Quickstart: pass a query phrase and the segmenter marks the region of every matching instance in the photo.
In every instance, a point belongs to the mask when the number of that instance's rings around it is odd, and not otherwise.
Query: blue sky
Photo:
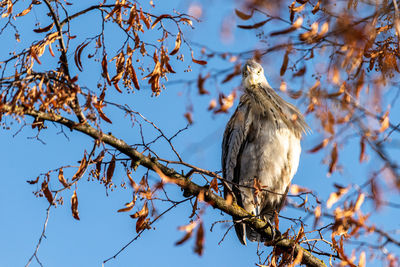
[[[85,150],[90,151],[94,141],[79,133],[66,131],[69,139],[60,134],[60,128],[48,123],[48,129],[39,136],[46,144],[30,138],[36,134],[28,126],[14,136],[20,126],[14,124],[10,130],[0,130],[2,185],[0,189],[0,206],[3,214],[0,230],[0,266],[24,266],[33,252],[41,232],[48,203],[45,198],[36,198],[32,193],[39,185],[30,185],[25,181],[35,179],[37,175],[67,164],[77,165]],[[79,210],[81,221],[72,219],[69,202],[73,191],[63,192],[64,205],[51,210],[46,235],[37,254],[45,266],[101,266],[102,261],[116,253],[122,246],[135,236],[135,222],[125,213],[115,212],[131,199],[131,190],[117,188],[107,196],[103,186],[83,178],[78,185]],[[208,82],[205,88],[211,92],[211,96],[196,96],[196,83],[189,87],[184,84],[171,82],[178,80],[190,80],[197,77],[199,73],[205,74],[203,68],[191,63],[193,72],[183,72],[183,66],[174,65],[177,74],[169,76],[171,84],[159,97],[150,97],[151,92],[144,81],[140,81],[142,89],[132,94],[120,94],[111,89],[109,95],[111,101],[126,103],[157,124],[168,136],[172,136],[177,130],[186,126],[186,121],[183,116],[190,100],[194,109],[194,124],[176,138],[173,143],[185,160],[199,167],[215,171],[220,170],[220,145],[224,128],[233,110],[228,114],[214,115],[206,110],[210,100],[221,91],[228,93],[241,82],[237,77],[227,84]],[[173,244],[184,235],[176,228],[189,223],[190,206],[186,204],[174,209],[154,224],[155,230],[145,231],[142,236],[116,258],[104,266],[253,266],[258,260],[256,252],[257,244],[252,243],[245,247],[237,241],[234,231],[230,231],[222,244],[218,245],[227,228],[227,224],[217,224],[211,233],[210,228],[214,221],[231,219],[212,208],[207,208],[203,217],[206,241],[204,254],[201,258],[193,252],[194,238],[179,247]],[[195,30],[185,30],[185,38],[220,51],[244,51],[261,46],[253,31],[246,31],[235,28],[236,23],[243,23],[234,16],[235,1],[199,1],[204,8],[202,22],[194,24]],[[358,140],[341,150],[340,161],[346,165],[342,175],[334,174],[331,178],[326,177],[327,166],[322,164],[324,153],[310,154],[303,152],[298,172],[292,183],[313,189],[325,202],[333,186],[333,182],[341,184],[363,181],[370,170],[375,167],[376,158],[361,166],[357,162],[359,150]],[[103,130],[123,139],[130,144],[140,142],[138,125],[132,126],[128,119],[122,120],[120,111],[108,106],[105,110],[113,125],[103,124]],[[73,51],[68,55],[73,73],[78,74],[80,85],[93,88],[99,80],[99,66],[84,58],[85,73],[80,74],[73,64]],[[273,88],[280,86],[279,72],[282,54],[272,54],[265,57],[263,65]],[[98,13],[94,12],[71,26],[74,34],[93,34],[99,26]],[[189,6],[188,1],[155,1],[154,14],[168,13],[173,9],[185,12]],[[386,229],[400,228],[397,221],[388,222],[396,210],[384,209],[375,217],[377,225],[384,224]],[[232,21],[233,40],[227,42],[221,39],[221,22],[229,17]],[[36,9],[31,17],[24,18],[25,26],[40,20],[44,27],[50,19],[45,17],[44,9]],[[322,140],[317,129],[314,133],[305,137],[303,141],[304,152]],[[167,145],[161,142],[153,147],[163,158],[174,159]],[[109,32],[106,42],[111,50],[118,48],[119,32]],[[22,42],[17,48],[36,37],[29,27],[21,26]],[[10,31],[0,38],[2,47],[13,48],[16,44]],[[182,193],[174,185],[167,185],[171,197],[177,200],[182,199]],[[114,182],[126,180],[123,169],[120,165],[114,176]],[[96,1],[83,1],[72,6],[76,10],[96,3]],[[285,208],[281,214],[292,218],[298,216],[294,209]],[[223,69],[223,61],[211,60],[209,68]],[[132,175],[139,182],[144,172],[142,168]],[[155,134],[151,127],[145,126],[145,132],[149,137]],[[289,228],[290,222],[281,219],[281,229]],[[400,117],[398,110],[392,109],[393,122]],[[48,54],[43,56],[45,64],[50,64],[53,59]],[[190,53],[186,53],[184,66],[189,62]],[[157,211],[162,212],[167,206],[160,204]],[[6,55],[4,49],[0,53],[1,61]],[[308,122],[314,128],[312,118],[308,117]],[[74,172],[66,170],[66,178]],[[158,179],[157,175],[151,174],[151,179]],[[30,266],[39,266],[34,260]],[[84,41],[80,38],[75,44]],[[393,196],[394,201],[400,198]]]

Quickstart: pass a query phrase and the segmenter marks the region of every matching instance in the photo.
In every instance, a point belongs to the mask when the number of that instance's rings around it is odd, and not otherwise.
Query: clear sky
[[[33,252],[42,229],[48,204],[46,198],[37,198],[32,194],[40,185],[30,185],[25,181],[35,179],[37,175],[67,164],[77,165],[85,150],[89,151],[93,144],[91,139],[79,133],[70,132],[65,129],[68,139],[62,134],[57,126],[47,123],[48,129],[40,134],[40,138],[45,144],[30,138],[37,134],[27,126],[15,135],[21,126],[14,124],[10,130],[0,129],[0,165],[1,169],[0,206],[2,213],[0,224],[0,267],[24,266]],[[130,201],[131,191],[118,188],[107,196],[103,186],[83,178],[78,185],[79,212],[81,220],[77,221],[71,217],[70,204],[71,191],[63,193],[64,205],[51,210],[46,236],[39,249],[38,256],[44,266],[101,266],[102,261],[113,255],[124,245],[135,236],[135,222],[125,213],[116,213],[125,203]],[[199,73],[206,74],[200,66],[191,63],[193,71],[187,74],[180,65],[173,66],[177,73],[169,76],[171,82],[159,97],[151,97],[151,90],[145,85],[147,81],[140,81],[142,89],[132,94],[112,92],[112,101],[122,101],[154,122],[169,136],[187,125],[183,115],[190,102],[194,106],[194,124],[176,138],[174,144],[185,161],[205,169],[219,171],[220,167],[221,142],[224,128],[233,110],[228,114],[214,115],[206,110],[210,100],[221,91],[227,93],[240,84],[240,80],[236,78],[225,84],[220,84],[221,80],[208,82],[205,88],[211,92],[211,96],[197,96],[196,82],[190,86],[173,81],[195,79]],[[177,230],[178,226],[189,224],[190,205],[182,205],[169,213],[153,225],[156,229],[147,231],[115,259],[108,262],[105,266],[253,266],[257,260],[257,244],[252,243],[245,247],[238,242],[234,231],[230,231],[222,243],[218,245],[229,225],[224,223],[217,224],[211,233],[210,228],[214,221],[231,219],[211,207],[207,208],[203,218],[206,238],[204,255],[200,257],[193,252],[194,238],[179,247],[173,244],[185,234]],[[234,16],[235,1],[208,1],[197,2],[203,8],[202,23],[194,23],[195,30],[185,30],[186,38],[218,51],[244,51],[262,46],[255,34],[262,31],[245,31],[234,27],[241,22]],[[311,189],[326,201],[334,183],[345,184],[350,180],[355,183],[365,180],[365,176],[374,165],[374,159],[360,167],[357,162],[359,150],[358,141],[342,150],[340,161],[347,166],[341,175],[334,174],[330,179],[326,177],[327,166],[322,164],[324,153],[316,154],[303,153],[298,172],[292,182]],[[129,121],[120,119],[121,113],[111,107],[104,109],[114,125],[103,124],[105,132],[112,131],[113,135],[131,144],[141,142],[137,124],[132,126]],[[280,82],[279,73],[282,55],[277,53],[267,55],[262,64],[272,87],[279,87]],[[9,48],[15,45],[17,49],[34,37],[31,26],[25,28],[21,28],[22,44],[16,44],[11,31],[0,37],[0,60],[4,59]],[[86,71],[82,74],[71,64],[73,73],[79,74],[79,84],[93,89],[98,81],[99,67],[84,57],[83,64]],[[94,12],[72,24],[72,32],[78,35],[86,33],[91,36],[98,30],[99,14]],[[174,9],[187,12],[190,1],[155,1],[154,14],[167,13]],[[397,210],[384,209],[375,217],[377,224],[385,225],[386,230],[399,228]],[[49,20],[44,9],[34,10],[32,15],[23,22],[28,24],[41,21],[43,27]],[[303,151],[309,150],[322,139],[315,128],[314,133],[305,137],[303,141]],[[153,147],[164,158],[175,159],[165,143],[161,142]],[[232,38],[221,39],[221,22],[230,20],[229,27],[232,31]],[[109,48],[116,49],[119,32],[109,32],[107,41]],[[224,69],[228,67],[224,61],[215,59],[210,61],[208,68]],[[169,185],[171,199],[182,200],[182,192],[173,185]],[[122,167],[116,169],[113,181],[117,184],[126,179]],[[96,1],[73,1],[73,8],[77,9],[97,3]],[[290,217],[298,216],[294,209],[284,208],[282,215]],[[144,170],[140,169],[132,175],[137,182],[141,179]],[[150,127],[144,126],[149,140],[155,133]],[[285,229],[292,223],[281,218],[281,229]],[[392,110],[393,121],[400,117],[398,110]],[[190,53],[187,53],[184,67],[188,65]],[[159,205],[157,211],[162,212],[167,206]],[[312,118],[307,116],[307,120],[313,128]],[[73,63],[73,51],[68,58]],[[55,60],[45,55],[43,60]],[[157,180],[158,176],[151,174],[152,179]],[[30,266],[39,266],[34,260]],[[74,172],[66,171],[66,177]],[[76,43],[83,42],[82,36]],[[303,112],[305,107],[298,105]]]

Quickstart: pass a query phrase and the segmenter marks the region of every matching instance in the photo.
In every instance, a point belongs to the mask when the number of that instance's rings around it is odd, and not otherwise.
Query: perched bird
[[[292,179],[297,170],[301,150],[300,141],[302,134],[310,130],[303,116],[296,107],[282,99],[271,87],[265,78],[262,66],[252,59],[246,62],[242,70],[242,86],[244,90],[237,108],[227,125],[224,134],[222,145],[222,164],[223,176],[227,181],[225,188],[225,198],[230,192],[238,204],[250,213],[263,219],[273,228],[270,221],[273,217],[275,211],[279,212],[283,205]],[[237,235],[241,243],[246,245],[246,237],[251,241],[266,241],[261,235],[236,218],[233,218]],[[258,191],[254,185],[258,185]]]

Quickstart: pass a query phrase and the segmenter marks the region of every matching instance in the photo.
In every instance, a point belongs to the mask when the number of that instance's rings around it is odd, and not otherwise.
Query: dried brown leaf
[[[293,184],[290,186],[290,190],[291,194],[296,195],[300,193],[308,192],[312,191],[308,189],[309,188],[302,187],[298,185],[294,184]]]
[[[335,144],[334,142],[333,147],[331,153],[331,157],[329,167],[328,176],[329,176],[335,171],[338,159],[338,150],[336,142]]]
[[[122,208],[117,211],[118,212],[126,212],[132,210],[135,205],[136,199],[136,195],[134,195],[133,198],[134,199],[130,202],[125,204],[125,208]]]
[[[318,0],[317,4],[315,5],[312,11],[313,14],[316,14],[320,8],[319,9],[321,0]]]
[[[82,159],[79,167],[77,172],[76,172],[72,178],[72,181],[74,181],[81,178],[86,170],[88,163],[86,157],[86,153],[85,153],[83,158]]]
[[[184,235],[182,239],[178,240],[175,244],[176,245],[180,245],[187,241],[192,236],[193,232],[191,231],[192,232],[188,232]]]
[[[379,132],[383,132],[390,126],[389,119],[389,111],[386,111],[386,112],[380,121],[381,125],[381,127],[379,131]]]
[[[139,90],[140,88],[137,76],[135,71],[132,65],[129,66],[130,70],[130,75],[133,83],[136,89]]]
[[[189,218],[193,218],[196,214],[198,203],[198,199],[196,198],[192,208],[192,212],[190,216],[189,217]]]
[[[365,251],[362,251],[360,255],[358,266],[359,267],[365,267],[366,265],[366,255]]]
[[[365,196],[362,192],[360,195],[359,193],[359,195],[354,206],[354,210],[357,211],[359,210],[363,202],[364,202]]]
[[[282,65],[280,69],[280,76],[282,76],[285,74],[288,64],[289,58],[288,54],[289,56],[290,51],[291,50],[287,49],[284,55],[284,57]]]
[[[184,116],[189,124],[193,124],[193,120],[192,113],[190,112],[186,112],[184,115]]]
[[[364,136],[362,136],[360,142],[360,152],[359,161],[360,163],[364,161],[366,157],[365,152],[366,149],[365,140],[366,137]]]
[[[338,190],[336,192],[332,192],[329,197],[326,203],[327,207],[329,208],[333,207],[331,206],[336,203],[343,195],[347,193],[349,188],[346,187],[346,188],[339,186],[336,185],[336,186]]]
[[[269,19],[265,20],[264,20],[260,22],[256,23],[252,25],[239,25],[236,27],[243,29],[255,29],[261,27],[269,21],[271,20]]]
[[[243,20],[247,20],[251,18],[253,16],[254,12],[254,11],[253,9],[249,15],[248,15],[237,9],[235,9],[235,12],[238,17]]]
[[[209,94],[209,92],[204,88],[204,84],[206,80],[210,77],[210,73],[209,72],[206,76],[202,77],[201,74],[199,74],[197,82],[198,91],[200,95]]]
[[[31,10],[33,6],[33,4],[30,4],[29,7],[18,14],[17,13],[16,17],[19,17],[27,15]]]
[[[147,202],[145,202],[141,210],[132,215],[129,216],[134,219],[136,218],[143,217],[147,217],[148,213],[148,209]]]
[[[149,19],[145,16],[141,8],[140,10],[140,18],[145,24],[147,29],[150,29],[150,25],[151,27]]]
[[[319,205],[315,208],[314,213],[314,226],[312,227],[316,228],[320,219],[322,213],[321,210],[321,205]]]
[[[286,34],[294,31],[301,27],[301,26],[303,22],[303,18],[301,17],[300,17],[288,28],[283,30],[277,31],[270,33],[270,36],[274,36],[279,35]]]
[[[156,25],[156,24],[162,20],[164,18],[168,18],[172,17],[168,14],[163,14],[156,18],[151,27],[152,30]]]
[[[54,25],[54,23],[51,23],[51,24],[45,27],[32,30],[35,32],[38,33],[48,32],[47,31],[51,30]]]
[[[103,55],[103,58],[101,63],[102,69],[102,76],[106,79],[108,84],[111,85],[111,81],[109,75],[107,65],[107,55]]]
[[[225,83],[229,81],[236,76],[241,74],[241,66],[240,64],[236,64],[233,72],[227,75],[222,82],[223,83]]]
[[[203,254],[204,246],[204,232],[203,223],[201,222],[198,228],[196,236],[195,250],[195,254],[196,253],[201,256]]]
[[[48,187],[48,183],[47,181],[43,181],[42,186],[41,184],[41,188],[46,198],[51,205],[53,205],[53,200],[54,202],[53,196],[51,192]]]
[[[71,207],[73,219],[74,217],[76,220],[80,220],[79,216],[78,207],[78,200],[76,192],[76,190],[74,190],[74,192],[71,198]]]
[[[31,180],[25,181],[29,184],[34,184],[38,183],[39,179],[39,175],[35,180]]]
[[[211,182],[210,183],[210,188],[212,189],[217,193],[219,192],[218,187],[218,182],[217,178],[213,178]]]
[[[200,65],[206,65],[207,63],[207,61],[202,60],[198,60],[194,58],[193,54],[193,50],[191,53],[192,59],[193,62]]]
[[[96,106],[96,108],[101,118],[105,121],[111,124],[112,124],[112,122],[105,114],[102,110],[102,109]]]
[[[181,45],[181,32],[178,32],[175,42],[175,46],[173,50],[171,51],[170,55],[174,55],[178,52]]]
[[[109,183],[113,180],[112,179],[114,173],[116,161],[115,155],[113,155],[113,156],[106,172],[106,185],[111,184]]]
[[[327,143],[328,144],[330,140],[329,138],[325,138],[322,142],[313,148],[307,151],[309,153],[314,153],[325,147],[326,147]]]
[[[68,183],[64,177],[63,170],[63,168],[60,168],[59,170],[58,179],[62,185],[66,188],[69,188],[69,184]]]

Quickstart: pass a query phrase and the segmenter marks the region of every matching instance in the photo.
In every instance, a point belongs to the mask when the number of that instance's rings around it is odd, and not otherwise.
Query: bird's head
[[[262,84],[267,82],[264,73],[263,67],[253,59],[249,59],[244,65],[242,71],[242,84],[245,88],[249,88],[260,83]]]

